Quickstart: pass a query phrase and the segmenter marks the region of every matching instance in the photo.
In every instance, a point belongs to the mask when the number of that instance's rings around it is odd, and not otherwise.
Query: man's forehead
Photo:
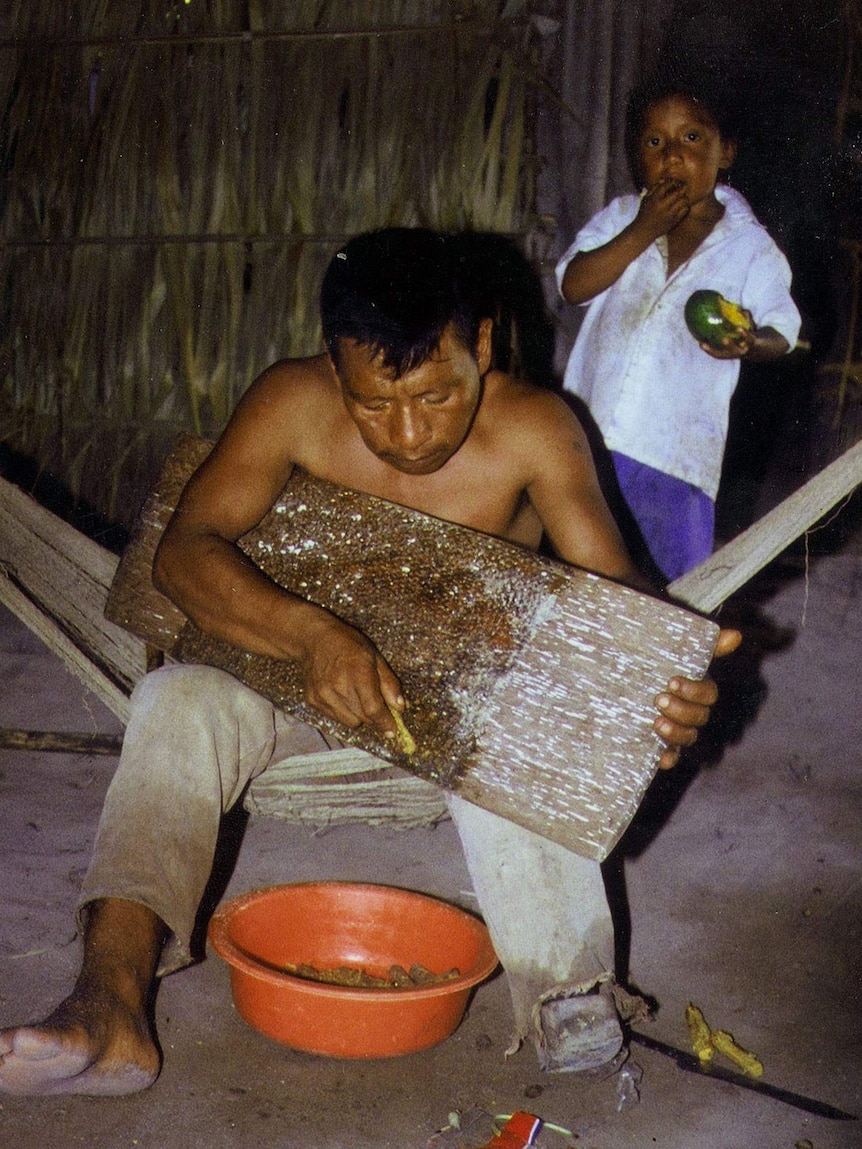
[[[445,385],[445,381],[441,379],[437,372],[437,363],[427,360],[411,370],[399,374],[375,361],[367,362],[365,367],[352,367],[342,364],[339,375],[342,391],[347,397],[366,400],[377,397],[391,397],[399,394],[408,395]]]
[[[451,362],[453,349],[451,342],[453,338],[457,340],[457,336],[450,336],[447,329],[441,336],[437,343],[426,356],[406,370],[399,372],[395,366],[387,364],[387,348],[374,344],[364,344],[350,337],[338,337],[338,357],[340,365],[340,374],[346,376],[358,371],[364,374],[368,369],[393,381],[411,374],[430,364]]]

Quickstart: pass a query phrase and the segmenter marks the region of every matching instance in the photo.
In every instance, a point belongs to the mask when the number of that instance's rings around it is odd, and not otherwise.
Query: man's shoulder
[[[235,450],[239,443],[244,451],[251,443],[257,455],[269,451],[276,462],[287,453],[292,462],[302,462],[305,454],[329,432],[343,407],[332,368],[326,355],[303,359],[286,359],[275,362],[258,376],[242,397],[224,435]]]
[[[560,393],[549,388],[536,385],[527,380],[501,372],[491,372],[486,383],[486,414],[490,426],[498,436],[515,436],[522,439],[543,435],[553,426],[562,428],[570,425],[575,416],[569,405]]]
[[[335,393],[335,378],[330,361],[324,353],[316,356],[304,358],[286,358],[275,362],[260,375],[255,385],[275,393],[281,392],[286,396],[307,393]]]
[[[244,397],[241,406],[273,420],[281,416],[292,419],[313,412],[321,412],[336,406],[340,398],[340,392],[328,356],[320,355],[303,359],[283,359],[272,364],[258,376]]]
[[[503,407],[523,407],[538,410],[554,410],[562,400],[558,391],[551,387],[539,385],[522,376],[500,371],[491,371],[486,378],[486,395],[493,403]]]

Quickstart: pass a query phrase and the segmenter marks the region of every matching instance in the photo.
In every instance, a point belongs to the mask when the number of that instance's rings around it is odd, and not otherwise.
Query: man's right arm
[[[291,388],[301,393],[303,364],[280,364],[263,375],[244,397],[216,446],[189,482],[166,529],[155,557],[153,583],[205,632],[257,654],[297,661],[303,669],[308,703],[350,727],[368,723],[384,735],[396,732],[388,705],[400,705],[400,683],[377,651],[364,636],[326,611],[278,587],[236,545],[237,540],[261,520],[286,484],[297,456],[293,440],[305,422],[301,405],[293,406]]]
[[[278,450],[274,422],[264,417],[277,407],[278,377],[274,373],[255,382],[209,456],[189,481],[168,524],[155,557],[153,576],[156,586],[167,595],[204,631],[257,653],[290,658],[299,653],[292,635],[301,630],[301,604],[285,595],[238,548],[235,541],[260,521],[288,479],[293,467],[292,452]]]

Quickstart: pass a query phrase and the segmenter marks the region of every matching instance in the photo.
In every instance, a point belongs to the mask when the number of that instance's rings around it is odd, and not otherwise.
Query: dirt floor
[[[728,1029],[765,1063],[764,1081],[862,1115],[860,824],[859,612],[862,601],[862,554],[853,551],[804,560],[801,551],[772,566],[745,593],[747,648],[722,669],[723,703],[711,736],[673,775],[660,777],[607,871],[619,922],[620,960],[632,984],[656,1000],[657,1015],[646,1033],[686,1049],[685,1004],[697,1002],[714,1028]],[[2,1098],[0,1144],[20,1149],[250,1147],[333,1149],[458,1149],[481,1144],[493,1134],[492,1116],[525,1109],[546,1121],[537,1145],[599,1149],[848,1149],[862,1145],[862,1124],[813,1116],[780,1100],[677,1068],[666,1056],[634,1045],[625,1070],[602,1081],[540,1074],[529,1048],[505,1061],[510,1022],[507,989],[500,975],[480,987],[455,1035],[429,1051],[399,1059],[365,1062],[330,1060],[293,1051],[257,1034],[234,1013],[225,965],[212,954],[201,964],[163,980],[155,1010],[166,1063],[159,1081],[146,1093],[119,1100]],[[0,1025],[36,1019],[63,996],[79,960],[72,913],[114,758],[0,751]],[[342,828],[319,834],[269,819],[237,820],[231,841],[241,844],[226,892],[309,878],[367,879],[427,891],[476,908],[451,823],[420,830]],[[116,721],[15,618],[0,611],[0,725],[28,729],[120,732]]]

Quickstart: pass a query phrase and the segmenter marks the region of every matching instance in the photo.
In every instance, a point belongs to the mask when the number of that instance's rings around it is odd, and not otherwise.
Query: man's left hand
[[[698,730],[706,724],[710,717],[711,709],[718,697],[718,690],[713,680],[708,677],[701,680],[693,680],[676,675],[668,684],[667,690],[656,697],[656,705],[661,713],[652,727],[667,746],[659,760],[659,768],[670,769],[677,764],[682,749],[694,744],[698,736]],[[714,657],[721,657],[737,649],[742,640],[742,635],[737,630],[722,630],[719,634],[715,650]]]

